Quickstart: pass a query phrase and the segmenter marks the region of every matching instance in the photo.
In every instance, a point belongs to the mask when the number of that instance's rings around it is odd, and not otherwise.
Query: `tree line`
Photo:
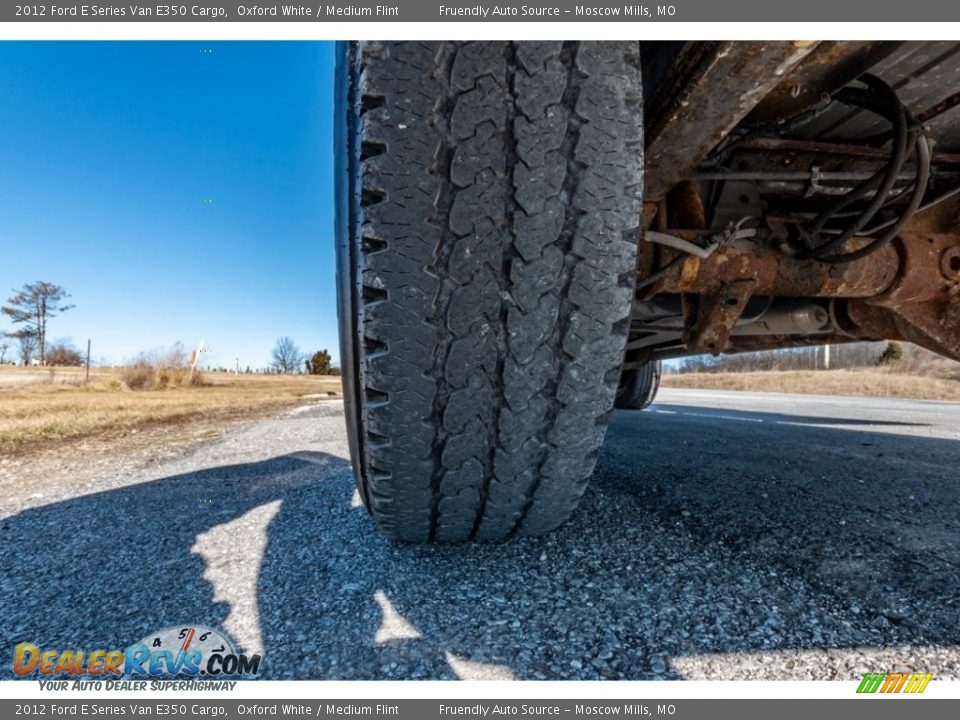
[[[314,375],[340,375],[340,369],[332,365],[332,359],[326,348],[312,353],[304,353],[290,337],[285,336],[277,339],[271,354],[271,369],[277,373],[288,374],[304,373]]]
[[[32,283],[26,283],[7,300],[7,304],[0,307],[0,313],[9,318],[15,329],[3,333],[0,337],[0,364],[4,364],[13,340],[22,365],[30,365],[36,358],[41,365],[51,364],[60,365],[80,365],[83,361],[81,354],[66,341],[60,340],[53,343],[48,343],[47,330],[49,320],[75,307],[65,301],[70,297],[63,287],[46,281],[39,281]]]
[[[824,346],[805,347],[742,353],[718,356],[702,355],[684,358],[675,371],[681,373],[732,373],[743,372],[809,370],[824,369],[827,360]],[[892,341],[888,342],[860,342],[830,345],[829,369],[852,369],[892,365],[906,359],[918,362],[934,355],[914,346]]]
[[[0,306],[0,313],[8,318],[15,328],[0,335],[0,365],[7,363],[7,354],[14,348],[21,364],[29,365],[36,360],[40,365],[79,366],[85,361],[83,355],[66,340],[48,341],[48,324],[50,320],[75,307],[67,302],[70,296],[62,286],[46,281],[38,281],[33,283],[26,283],[7,300],[7,304]],[[329,352],[325,349],[305,354],[290,337],[285,336],[277,340],[271,355],[271,371],[285,374],[302,373],[317,375],[340,375],[339,368],[334,367]]]

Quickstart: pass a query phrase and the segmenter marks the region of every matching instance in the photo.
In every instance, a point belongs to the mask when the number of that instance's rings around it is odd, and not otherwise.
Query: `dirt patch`
[[[158,465],[171,460],[192,455],[241,427],[276,418],[301,408],[307,410],[318,404],[328,405],[328,400],[308,405],[296,405],[292,410],[287,405],[225,410],[200,416],[172,418],[142,424],[136,427],[108,430],[97,433],[55,440],[39,440],[0,452],[0,516],[4,516],[8,500],[46,493],[51,483],[66,482],[77,487],[89,482]]]

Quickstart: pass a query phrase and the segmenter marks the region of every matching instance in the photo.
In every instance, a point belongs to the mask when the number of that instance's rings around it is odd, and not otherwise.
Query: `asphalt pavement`
[[[864,672],[923,671],[940,678],[960,679],[960,405],[935,402],[664,389],[650,410],[615,412],[594,479],[575,518],[553,534],[498,544],[434,547],[393,545],[380,538],[354,493],[339,402],[305,406],[276,419],[241,424],[219,437],[149,462],[118,453],[83,471],[66,469],[29,482],[0,482],[0,614],[6,659],[17,641],[59,648],[123,648],[156,630],[187,623],[222,629],[241,650],[263,653],[262,675],[274,678],[335,679],[436,678],[598,679],[859,679]],[[12,676],[9,660],[2,661],[0,677]],[[18,477],[31,471],[28,463],[15,466]]]

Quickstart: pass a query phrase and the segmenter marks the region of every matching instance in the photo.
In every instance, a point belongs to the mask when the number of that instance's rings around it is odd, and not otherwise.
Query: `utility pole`
[[[86,370],[85,383],[89,383],[90,365],[91,344],[91,340],[88,339],[87,347],[86,360]]]
[[[830,367],[830,345],[825,343],[824,348],[824,369],[829,371]]]

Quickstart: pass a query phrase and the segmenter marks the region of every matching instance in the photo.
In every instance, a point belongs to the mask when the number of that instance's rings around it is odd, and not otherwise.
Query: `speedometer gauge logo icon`
[[[218,631],[201,625],[182,627],[171,627],[141,639],[138,644],[147,646],[152,652],[161,651],[184,652],[199,651],[205,661],[210,654],[235,655],[232,643]]]
[[[126,675],[168,675],[207,676],[214,677],[224,675],[257,675],[262,657],[258,654],[250,656],[237,653],[232,644],[220,631],[200,625],[183,625],[171,627],[148,635],[127,649],[125,656]]]

